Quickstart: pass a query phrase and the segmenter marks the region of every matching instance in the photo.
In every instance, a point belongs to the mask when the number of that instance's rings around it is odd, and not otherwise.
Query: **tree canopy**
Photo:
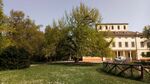
[[[111,55],[108,53],[112,50],[108,47],[112,41],[108,42],[107,42],[104,37],[106,35],[102,32],[98,32],[95,28],[95,24],[100,23],[102,19],[100,14],[98,10],[94,8],[90,8],[87,6],[81,3],[80,6],[75,7],[68,13],[66,12],[64,17],[58,20],[54,20],[52,25],[47,25],[45,29],[45,32],[41,32],[40,29],[40,25],[35,24],[35,22],[28,16],[22,11],[17,11],[11,10],[10,12],[10,16],[7,16],[3,14],[3,5],[2,0],[0,0],[0,48],[0,52],[4,52],[3,51],[11,53],[11,51],[4,50],[11,48],[20,49],[20,48],[25,50],[30,56],[29,55],[30,60],[47,60],[51,59],[52,60],[65,60],[71,58],[75,60],[75,62],[78,62],[80,58],[84,57],[82,56],[92,55],[105,57]]]
[[[81,3],[80,6],[73,8],[71,12],[65,14],[65,17],[57,22],[53,21],[53,26],[48,26],[47,25],[45,34],[48,45],[50,46],[51,54],[54,53],[58,56],[62,56],[66,58],[69,57],[73,58],[76,61],[74,62],[78,62],[78,60],[84,56],[89,55],[87,54],[92,53],[94,52],[99,53],[96,55],[103,56],[101,55],[106,56],[109,55],[103,54],[109,51],[110,51],[109,44],[104,38],[104,34],[102,32],[98,32],[95,28],[96,23],[102,22],[101,21],[101,15],[100,15],[98,10],[94,8],[90,8],[87,6]]]

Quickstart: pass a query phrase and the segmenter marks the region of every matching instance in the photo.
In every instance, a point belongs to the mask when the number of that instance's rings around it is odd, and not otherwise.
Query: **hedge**
[[[30,62],[29,53],[23,48],[19,48],[15,46],[10,46],[8,47],[0,53],[0,69],[17,69],[28,68],[30,66]]]

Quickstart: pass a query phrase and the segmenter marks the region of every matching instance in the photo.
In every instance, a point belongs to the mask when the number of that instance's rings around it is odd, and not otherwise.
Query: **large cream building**
[[[142,33],[136,32],[128,31],[128,23],[101,23],[103,24],[98,24],[96,25],[96,29],[99,31],[110,31],[114,37],[114,39],[112,45],[110,46],[111,48],[114,52],[116,56],[125,56],[133,60],[140,59],[144,58],[142,57],[142,53],[150,52],[149,51],[149,50],[147,46],[147,43],[145,43],[146,38],[143,37]],[[110,40],[112,38],[106,38],[106,40]]]

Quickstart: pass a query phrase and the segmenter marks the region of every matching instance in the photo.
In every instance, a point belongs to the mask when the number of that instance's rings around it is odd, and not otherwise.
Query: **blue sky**
[[[150,0],[3,0],[4,4],[4,13],[8,15],[9,15],[10,10],[14,9],[15,10],[20,10],[22,11],[31,18],[38,24],[44,25],[45,26],[49,24],[52,24],[52,21],[55,19],[61,18],[64,14],[65,10],[69,12],[72,8],[72,7],[79,6],[79,5],[81,2],[87,5],[92,8],[97,8],[102,16],[103,20],[101,21],[104,23],[129,23],[129,30],[132,31],[142,31],[144,26],[150,24],[150,4],[149,6]],[[44,30],[44,28],[40,29],[43,30]]]

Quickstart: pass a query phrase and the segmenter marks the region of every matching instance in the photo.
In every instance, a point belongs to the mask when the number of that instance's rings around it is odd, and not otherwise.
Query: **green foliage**
[[[35,24],[34,21],[32,21],[29,17],[25,17],[25,14],[21,11],[16,11],[12,10],[10,13],[9,22],[9,26],[16,32],[9,33],[9,35],[8,35],[13,41],[16,46],[22,47],[28,51],[32,57],[35,56],[43,56],[43,52],[42,52],[45,41],[44,34],[43,32],[39,31],[40,26]]]
[[[148,25],[144,27],[143,32],[144,37],[147,38],[147,42],[146,40],[147,44],[147,47],[150,48],[150,41],[149,43],[150,39],[150,25]]]
[[[148,39],[150,39],[150,25],[146,25],[148,26],[145,26],[143,32],[144,36]]]
[[[57,52],[55,52],[56,50],[56,46],[57,46],[60,39],[61,33],[61,31],[57,28],[52,28],[49,26],[47,26],[45,32],[46,43],[47,43],[45,51],[47,57],[48,56],[53,55]]]
[[[92,34],[91,32],[91,36],[90,40],[91,38],[90,47],[91,45],[90,51],[91,55],[93,52],[94,56],[107,57],[113,57],[114,55],[114,54],[110,48],[109,47],[113,40],[113,38],[109,37],[110,41],[106,41],[105,39],[106,37],[105,32],[99,32],[95,30],[95,32],[94,30]]]
[[[44,49],[45,55],[47,58],[57,56],[55,55],[59,55],[55,52],[59,51],[58,48],[58,46],[62,40],[63,39],[64,39],[68,32],[68,27],[67,29],[65,25],[64,27],[64,21],[62,20],[58,20],[58,24],[54,21],[52,26],[50,26],[48,25],[45,30],[45,34],[46,46]]]
[[[8,47],[0,53],[0,68],[3,69],[20,69],[29,67],[30,65],[29,53],[23,48],[19,48],[15,46],[10,46]]]
[[[67,28],[66,31],[66,36],[65,34],[64,38],[62,38],[59,42],[59,43],[56,48],[56,57],[57,55],[56,59],[60,59],[67,60],[72,57],[75,56],[75,51],[77,51],[73,48],[75,47],[74,42],[72,39],[72,35],[71,35],[69,30]]]
[[[2,24],[1,26],[0,24],[0,33],[1,31],[0,36],[0,52],[6,48],[7,47],[14,44],[13,43],[12,41],[7,35],[8,32],[12,32],[11,28],[7,25],[6,24]]]
[[[2,0],[0,0],[0,25],[2,23],[3,15],[3,4]]]
[[[0,0],[0,23],[1,21],[0,26],[0,52],[2,52],[6,50],[8,46],[9,47],[14,46],[20,47],[26,50],[26,52],[28,52],[30,56],[31,60],[35,60],[35,59],[44,57],[45,52],[44,54],[45,40],[44,33],[39,30],[40,26],[35,24],[30,18],[25,16],[25,14],[21,11],[13,11],[15,10],[10,11],[10,16],[7,16],[3,15],[3,9],[2,11],[3,7],[2,0]]]
[[[66,18],[68,26],[71,28],[71,29],[70,33],[71,31],[72,37],[71,35],[72,44],[69,45],[74,47],[71,47],[74,52],[74,56],[72,56],[76,59],[77,59],[83,56],[84,55],[85,55],[91,51],[94,51],[90,49],[94,46],[95,46],[95,43],[92,42],[95,40],[95,37],[93,37],[96,32],[97,31],[93,28],[95,25],[95,24],[101,21],[101,17],[98,10],[94,8],[90,8],[81,3],[80,6],[73,8],[70,14],[67,14],[66,12]]]
[[[81,3],[80,2],[80,6],[78,6],[72,9],[71,13],[69,14],[66,13],[66,17],[67,21],[68,24],[74,27],[83,26],[87,26],[87,25],[91,27],[95,26],[95,24],[100,22],[101,21],[101,17],[99,13],[98,9],[93,8],[89,8],[89,7]]]
[[[67,59],[71,57],[77,60],[83,56],[87,55],[89,53],[97,53],[98,56],[109,56],[109,54],[108,54],[111,50],[109,46],[111,42],[112,41],[108,42],[104,39],[104,34],[101,32],[97,32],[94,28],[95,24],[100,22],[101,20],[101,15],[100,15],[98,10],[94,8],[90,8],[85,5],[81,3],[80,6],[73,8],[72,11],[63,18],[57,21],[53,21],[53,25],[51,26],[47,26],[45,30],[45,34],[39,30],[40,26],[35,24],[30,18],[25,16],[25,14],[21,11],[13,11],[15,10],[10,11],[10,16],[8,17],[5,16],[6,21],[4,21],[0,27],[1,36],[0,37],[0,51],[5,51],[6,48],[10,46],[15,46],[20,47],[26,50],[30,55],[30,57],[32,61],[44,59],[49,60],[50,58],[59,59]],[[0,11],[0,15],[3,16],[3,7],[2,0],[0,0],[0,6],[2,13]]]
[[[57,22],[54,21],[52,26],[47,26],[45,31],[45,35],[47,46],[47,47],[45,50],[47,54],[45,55],[50,56],[57,56],[59,58],[65,59],[70,57],[75,59],[76,62],[78,62],[78,59],[81,58],[83,57],[81,56],[85,56],[90,53],[97,53],[98,56],[105,56],[111,55],[108,53],[112,51],[111,50],[109,47],[109,46],[112,41],[108,42],[104,39],[104,34],[101,32],[96,31],[94,27],[95,27],[95,24],[100,22],[101,21],[101,17],[98,10],[94,8],[90,8],[81,3],[79,7],[76,7],[72,9],[71,13],[67,14],[67,12],[65,18],[62,19]]]
[[[74,47],[76,51],[76,55],[74,56],[80,57],[86,54],[89,49],[90,45],[91,40],[90,42],[91,37],[90,39],[91,34],[90,36],[92,30],[93,29],[91,29],[87,27],[82,26],[84,27],[79,27],[74,29],[72,38],[74,42],[75,47]]]

